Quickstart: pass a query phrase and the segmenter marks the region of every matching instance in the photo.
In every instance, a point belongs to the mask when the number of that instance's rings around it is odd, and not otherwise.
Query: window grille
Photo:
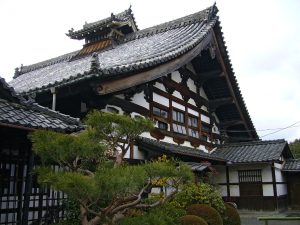
[[[185,123],[184,117],[184,113],[182,112],[177,111],[173,111],[173,121],[175,121],[181,123]]]
[[[262,182],[262,179],[261,170],[240,170],[239,172],[238,170],[239,181],[240,183],[257,182]]]
[[[168,112],[159,108],[155,107],[153,107],[153,114],[157,116],[159,116],[164,118],[168,118]]]

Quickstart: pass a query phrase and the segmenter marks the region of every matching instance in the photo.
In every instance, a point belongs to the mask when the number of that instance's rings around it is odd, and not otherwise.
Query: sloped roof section
[[[289,150],[285,154],[284,150],[289,147],[285,140],[274,140],[272,141],[262,141],[244,142],[226,145],[222,146],[212,153],[212,155],[224,158],[232,163],[243,163],[262,162],[266,162],[277,161],[281,160],[281,155],[286,155],[287,157],[291,157]]]
[[[295,172],[300,172],[300,159],[288,159],[290,160],[286,160],[286,162],[285,162],[282,170],[284,171]]]
[[[0,78],[0,93],[3,93],[3,90],[6,91],[6,97],[4,98],[0,95],[0,124],[5,125],[14,125],[26,128],[36,129],[40,128],[45,129],[50,129],[58,131],[74,132],[83,129],[82,125],[78,119],[65,115],[41,106],[35,103],[30,103],[25,101],[25,99],[17,95],[14,91],[4,80],[5,79]]]
[[[198,149],[182,146],[176,145],[169,143],[161,141],[157,141],[152,139],[141,137],[136,141],[138,142],[138,146],[143,150],[147,150],[154,151],[158,153],[172,155],[183,156],[187,156],[194,157],[200,159],[207,160],[211,160],[223,162],[227,161],[223,158],[217,155],[212,155],[201,150],[196,150]]]
[[[198,45],[208,36],[217,20],[216,11],[213,6],[202,11],[180,19],[130,34],[124,38],[123,42],[113,48],[98,52],[95,58],[91,54],[76,60],[68,60],[45,62],[40,63],[34,67],[31,66],[27,67],[29,72],[25,73],[10,82],[17,92],[25,94],[33,92],[49,90],[50,87],[55,86],[57,87],[70,84],[85,79],[90,79],[96,77],[100,79],[106,79],[145,70],[172,60],[186,53]],[[99,67],[91,69],[91,63],[96,57]]]

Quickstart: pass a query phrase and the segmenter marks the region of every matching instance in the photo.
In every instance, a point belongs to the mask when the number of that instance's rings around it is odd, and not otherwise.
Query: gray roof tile
[[[290,159],[285,162],[282,170],[284,171],[299,172],[300,172],[300,159]]]
[[[215,151],[211,154],[227,159],[229,162],[236,163],[241,163],[262,162],[266,162],[275,161],[279,160],[283,153],[283,151],[287,145],[287,142],[284,140],[275,140],[271,141],[263,141],[245,142],[225,145],[220,147]]]
[[[34,91],[41,91],[47,89],[52,86],[57,86],[64,85],[84,79],[92,78],[96,76],[102,78],[130,72],[136,72],[141,69],[145,69],[166,62],[179,56],[185,53],[200,43],[208,34],[218,19],[215,14],[209,21],[208,18],[210,8],[192,15],[160,25],[130,34],[126,36],[123,42],[111,49],[97,53],[99,66],[98,70],[95,74],[95,70],[91,71],[91,62],[93,58],[91,54],[85,57],[74,60],[69,60],[69,55],[40,63],[35,66],[24,67],[28,72],[22,74],[10,82],[17,92],[22,93],[28,93]]]
[[[26,127],[35,129],[40,128],[50,129],[60,131],[71,131],[69,132],[77,131],[84,128],[80,122],[79,119],[68,116],[41,106],[35,103],[30,103],[25,101],[25,99],[17,95],[11,87],[0,77],[0,94],[4,90],[6,93],[6,98],[5,99],[0,96],[0,123],[8,124],[13,125],[18,125]]]
[[[212,155],[201,150],[193,148],[182,146],[176,145],[169,143],[161,141],[157,141],[152,139],[142,137],[137,140],[139,147],[140,147],[145,150],[149,149],[150,150],[154,150],[161,153],[169,154],[173,154],[181,156],[189,156],[202,159],[209,160],[220,161],[224,162],[227,161],[223,158],[216,155]]]

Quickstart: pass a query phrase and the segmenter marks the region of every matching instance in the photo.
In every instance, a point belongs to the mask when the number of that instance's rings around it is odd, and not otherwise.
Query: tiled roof
[[[96,77],[103,79],[114,76],[137,72],[169,61],[184,54],[199,44],[207,36],[218,19],[212,7],[189,16],[170,22],[130,34],[124,38],[123,42],[111,49],[104,51],[97,52],[96,58],[91,55],[75,60],[68,60],[68,57],[63,57],[64,61],[54,60],[47,63],[43,62],[36,65],[36,69],[23,74],[10,82],[17,92],[24,93],[47,90],[52,86],[57,86],[66,85],[84,79]],[[91,61],[97,59],[99,67],[96,72],[91,69]]]
[[[203,150],[200,150],[193,148],[182,146],[176,145],[169,143],[161,141],[157,141],[152,139],[142,137],[137,140],[138,144],[139,147],[144,150],[149,150],[156,151],[160,153],[170,154],[175,155],[183,156],[187,156],[208,160],[220,161],[224,162],[226,161],[224,158],[204,152]]]
[[[72,37],[70,38],[80,39],[80,37],[89,32],[91,32],[100,28],[104,28],[108,25],[113,21],[124,21],[131,20],[137,28],[137,27],[131,8],[128,9],[115,15],[113,14],[110,15],[112,16],[95,22],[89,23],[84,24],[82,29],[81,29],[77,31],[70,30],[67,36]]]
[[[212,153],[212,155],[224,158],[233,163],[240,163],[263,162],[268,162],[275,161],[279,160],[283,153],[283,151],[287,145],[287,142],[284,140],[275,140],[271,141],[263,141],[245,142],[233,144],[230,144],[222,146]]]
[[[79,120],[75,118],[65,115],[41,106],[35,103],[31,103],[27,102],[21,97],[16,94],[12,88],[8,86],[4,79],[0,78],[0,94],[2,90],[8,90],[7,94],[14,98],[2,98],[0,95],[0,124],[15,125],[28,128],[37,129],[37,128],[50,129],[60,131],[66,131],[70,132],[77,131],[83,128]]]
[[[282,170],[285,171],[289,171],[300,172],[300,159],[288,159],[290,160],[286,160],[286,162],[285,162]]]
[[[191,169],[192,171],[199,172],[206,170],[208,167],[209,169],[210,163],[205,163],[189,162],[185,162]]]

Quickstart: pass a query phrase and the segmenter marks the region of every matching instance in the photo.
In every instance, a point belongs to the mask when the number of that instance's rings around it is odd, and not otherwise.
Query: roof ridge
[[[19,102],[23,103],[27,101],[20,95],[16,93],[15,89],[6,82],[4,78],[0,77],[0,83],[1,83],[3,88],[7,90],[11,96],[12,97]]]
[[[55,57],[49,59],[36,63],[24,66],[22,64],[20,68],[16,68],[16,73],[15,71],[14,79],[26,73],[39,69],[52,65],[59,63],[63,61],[66,61],[70,59],[80,51],[81,50],[78,50],[68,53]]]
[[[287,141],[284,139],[276,139],[274,140],[258,140],[245,142],[229,143],[224,144],[226,145],[221,146],[221,148],[224,147],[237,146],[241,146],[241,145],[245,146],[250,145],[261,145],[266,144],[279,143],[283,143]]]
[[[160,33],[177,28],[178,28],[192,24],[200,21],[207,20],[211,20],[210,15],[215,6],[210,6],[205,9],[192,14],[163,23],[137,31],[138,32],[131,33],[125,36],[123,40],[125,42],[131,41],[137,39],[155,34]]]

